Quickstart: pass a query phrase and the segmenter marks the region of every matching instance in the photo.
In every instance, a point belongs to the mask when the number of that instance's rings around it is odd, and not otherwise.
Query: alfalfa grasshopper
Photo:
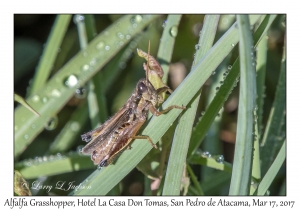
[[[118,153],[128,146],[133,139],[147,139],[154,148],[157,148],[149,136],[145,136],[137,135],[137,132],[147,119],[148,111],[149,111],[156,116],[158,116],[174,108],[181,109],[185,109],[184,106],[173,105],[162,111],[158,111],[155,107],[157,104],[163,102],[161,97],[159,97],[160,94],[167,91],[171,92],[170,88],[165,85],[161,88],[155,89],[148,78],[149,67],[153,68],[153,64],[159,64],[148,52],[147,57],[147,64],[144,64],[144,68],[146,72],[146,79],[144,78],[139,80],[135,89],[130,97],[122,108],[112,117],[99,127],[82,135],[81,137],[83,141],[89,142],[82,150],[82,154],[91,155],[91,159],[96,166],[103,167],[109,165]],[[155,62],[151,61],[153,58]],[[149,62],[149,57],[150,59],[150,65]],[[140,56],[145,58],[145,56]]]

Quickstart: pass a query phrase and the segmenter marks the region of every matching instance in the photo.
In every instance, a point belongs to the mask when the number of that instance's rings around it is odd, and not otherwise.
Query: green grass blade
[[[252,175],[255,179],[259,181],[261,177],[260,145],[262,126],[263,109],[265,82],[266,69],[267,57],[267,40],[268,39],[264,38],[263,39],[259,39],[261,40],[257,46],[257,63],[256,67],[257,77],[257,81],[256,85],[257,93],[255,117],[256,117],[255,130],[254,152],[252,171]],[[270,15],[267,15],[263,21],[267,21],[270,19]],[[250,191],[251,196],[255,192],[251,191]]]
[[[233,171],[232,170],[232,164],[229,163],[224,161],[220,162],[218,162],[216,158],[212,156],[213,157],[203,157],[197,154],[195,154],[191,156],[189,163],[192,164],[198,164],[206,166],[210,168],[214,168],[215,169],[224,171],[229,172]]]
[[[197,179],[197,177],[194,173],[192,169],[188,163],[187,165],[187,169],[190,176],[194,185],[195,185],[196,193],[197,191],[196,195],[200,196],[204,195],[203,191],[200,184]]]
[[[172,30],[177,30],[182,15],[168,15],[167,21],[164,28],[158,51],[157,56],[157,61],[160,63],[164,73],[163,81],[166,82],[167,80],[169,68],[169,64],[171,61],[174,46],[176,35],[174,36],[169,32]]]
[[[257,138],[261,141],[262,122],[263,112],[263,108],[265,89],[265,79],[266,73],[267,53],[267,39],[265,36],[265,38],[261,40],[257,47],[257,97],[258,95],[257,102],[257,117],[258,117],[257,121],[258,133],[261,135]]]
[[[238,31],[234,24],[209,51],[194,67],[195,70],[190,73],[180,85],[167,100],[163,105],[163,109],[171,105],[187,105],[192,99],[212,73],[233,48],[232,45],[236,45],[238,41]],[[76,195],[105,195],[114,186],[121,181],[123,177],[127,175],[153,147],[148,142],[135,140],[131,145],[132,150],[123,152],[114,165],[110,165],[104,169],[100,170],[97,170],[87,178],[87,183],[95,187],[92,189],[86,190],[82,189],[72,193]],[[141,134],[150,136],[154,143],[158,141],[180,114],[182,110],[177,110],[173,109],[165,115],[157,117],[153,117]],[[258,20],[259,16],[253,15],[251,18],[251,24],[255,23]]]
[[[92,93],[96,94],[95,95],[94,98],[96,99],[92,100],[88,98],[90,109],[93,108],[94,110],[90,112],[90,118],[96,120],[92,120],[92,127],[94,127],[98,124],[106,122],[105,121],[108,117],[107,105],[104,86],[102,85],[102,81],[104,80],[102,71],[100,71],[93,77],[92,82],[89,83],[89,95],[93,96]],[[90,15],[85,15],[85,24],[86,28],[87,38],[89,42],[93,39],[96,33],[96,28],[95,23],[94,16],[89,14]],[[95,106],[91,107],[91,105]]]
[[[211,125],[209,129],[201,147],[204,151],[208,151],[212,154],[223,154],[223,143],[220,139],[220,132],[221,121],[223,113],[223,109],[220,109],[218,116],[214,118],[214,122]],[[229,67],[230,58],[232,53],[230,53],[223,61],[220,65],[216,70],[214,75],[210,79],[211,83],[208,89],[210,90],[206,93],[207,99],[205,103],[207,108],[213,99],[216,95],[217,90],[219,89],[222,84],[224,77],[223,73],[227,72]],[[216,37],[215,39],[225,32],[235,21],[235,15],[221,15],[218,26]],[[214,173],[215,173],[215,169],[213,169],[206,167],[201,167],[201,180],[203,181]]]
[[[89,115],[92,127],[93,128],[94,128],[100,124],[98,102],[96,92],[95,94],[94,82],[93,82],[95,78],[94,76],[93,79],[89,81],[88,81],[87,85],[88,87],[88,91],[87,98],[89,110]],[[86,47],[89,41],[92,39],[91,34],[93,34],[93,27],[91,27],[91,23],[89,25],[89,33],[87,33],[85,22],[88,22],[84,20],[86,18],[82,15],[74,15],[74,19],[77,26],[78,33],[80,45],[81,50],[85,50]],[[91,17],[89,22],[92,22]],[[99,74],[99,73],[100,72],[96,73]],[[87,39],[89,38],[90,40]]]
[[[257,195],[262,196],[260,195],[265,195],[265,194],[270,186],[276,175],[280,169],[286,157],[286,140],[285,140],[282,145],[280,150],[277,156],[260,183],[258,187],[256,192],[253,194]]]
[[[77,140],[80,135],[81,128],[88,122],[88,108],[86,103],[80,105],[73,113],[71,116],[69,121],[65,124],[63,128],[60,132],[56,137],[53,142],[50,146],[48,153],[51,154],[60,153],[68,151],[73,145],[75,140]]]
[[[39,91],[40,87],[41,89],[47,81],[49,77],[55,60],[62,41],[64,37],[68,27],[71,17],[71,15],[58,15],[53,26],[46,44],[45,47],[42,57],[37,67],[36,71],[30,91],[30,95]]]
[[[122,40],[122,46],[115,44],[120,42],[120,38],[114,35],[118,32],[128,34],[132,37],[140,32],[150,23],[158,17],[157,15],[151,15],[139,16],[137,22],[132,23],[132,19],[137,15],[126,15],[118,20],[95,38],[91,42],[84,51],[80,52],[76,55],[57,73],[49,80],[49,82],[34,95],[27,100],[29,104],[33,106],[40,113],[41,117],[37,117],[23,107],[18,107],[15,111],[15,137],[14,154],[17,158],[33,140],[43,129],[48,120],[59,112],[60,110],[74,94],[75,90],[83,85],[100,69],[127,43],[130,39]]]
[[[91,169],[95,167],[88,156],[82,156],[75,152],[67,155],[60,155],[60,154],[41,157],[38,157],[34,159],[30,159],[19,162],[15,164],[15,169],[19,171],[23,175],[25,179],[33,179],[42,176],[50,176],[69,172],[82,170],[87,169]]]
[[[256,93],[256,76],[254,60],[254,48],[248,15],[238,15],[237,19],[240,37],[239,49],[240,59],[240,91],[238,113],[238,117],[237,134],[235,148],[233,169],[229,195],[248,195],[250,187],[252,164],[253,148],[253,112],[255,107]]]
[[[197,109],[200,97],[200,90],[194,98],[190,104],[189,107],[180,118],[180,120],[175,132],[170,155],[168,165],[163,191],[163,195],[180,195],[180,191],[181,179],[183,172],[189,145],[189,140],[191,136],[191,132],[193,127],[193,124]],[[205,17],[204,24],[198,46],[202,46],[198,50],[194,62],[198,63],[201,58],[206,54],[211,47],[212,47],[220,15],[207,15]],[[183,142],[182,140],[186,140]]]
[[[286,62],[285,47],[284,43],[284,49],[282,58],[281,63],[281,67],[279,79],[277,84],[275,97],[270,114],[268,120],[265,131],[262,141],[261,155],[262,165],[262,174],[264,175],[274,160],[275,156],[277,153],[282,143],[283,138],[286,138],[282,132],[284,128],[285,123],[286,101]]]
[[[15,93],[14,94],[14,100],[21,104],[26,108],[36,115],[36,116],[40,116],[40,114],[35,110],[26,102],[24,98],[23,98],[19,95]]]

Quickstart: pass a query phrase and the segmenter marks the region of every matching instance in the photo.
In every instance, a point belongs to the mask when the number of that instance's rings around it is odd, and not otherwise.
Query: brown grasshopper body
[[[155,107],[157,103],[161,102],[158,95],[163,92],[170,91],[169,87],[165,86],[156,90],[148,79],[140,79],[138,82],[136,87],[132,94],[125,104],[117,113],[98,128],[86,133],[81,136],[83,141],[89,142],[82,150],[83,154],[91,155],[91,159],[96,166],[103,167],[109,165],[118,153],[128,146],[133,139],[147,139],[155,149],[156,146],[148,136],[136,136],[137,132],[147,119],[149,109],[153,115],[158,116],[174,108],[183,109],[186,107],[173,105],[160,112]]]

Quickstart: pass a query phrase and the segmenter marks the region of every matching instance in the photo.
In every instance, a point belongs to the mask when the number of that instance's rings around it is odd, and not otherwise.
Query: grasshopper
[[[148,79],[149,64],[149,51],[148,54],[147,65],[143,64],[146,71],[146,78],[140,79],[137,84],[135,89],[130,97],[122,108],[112,117],[99,127],[91,131],[81,135],[82,140],[89,143],[81,150],[82,154],[91,155],[91,160],[100,167],[108,166],[114,159],[118,153],[127,148],[133,139],[144,139],[148,140],[152,147],[158,149],[149,136],[145,136],[137,135],[137,133],[147,119],[148,111],[150,111],[153,115],[158,116],[167,112],[172,109],[184,109],[187,107],[174,105],[170,106],[164,110],[159,111],[154,107],[159,103],[163,103],[162,98],[158,96],[166,91],[171,92],[171,89],[166,85],[156,90]]]

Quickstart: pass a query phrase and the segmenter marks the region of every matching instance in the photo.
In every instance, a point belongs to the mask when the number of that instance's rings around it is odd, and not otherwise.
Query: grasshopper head
[[[138,82],[137,87],[137,91],[140,96],[146,101],[147,101],[151,102],[154,106],[156,105],[158,101],[158,97],[156,91],[150,82],[146,79],[142,79]]]

